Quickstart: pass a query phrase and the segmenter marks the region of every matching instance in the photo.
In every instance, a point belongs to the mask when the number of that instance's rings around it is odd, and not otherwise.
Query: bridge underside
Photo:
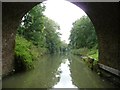
[[[90,18],[93,23],[95,27],[98,38],[99,48],[99,64],[104,66],[100,66],[105,68],[104,65],[108,67],[110,67],[110,69],[107,69],[118,75],[120,75],[120,55],[119,57],[120,50],[118,44],[119,46],[119,40],[120,36],[118,34],[119,29],[118,26],[118,21],[119,17],[118,10],[118,3],[79,3],[81,2],[77,3],[74,2],[74,5],[75,4],[86,12]],[[24,3],[18,3],[12,2],[14,3],[2,3],[2,24],[2,72],[3,76],[7,75],[8,74],[13,70],[14,66],[14,57],[15,39],[16,31],[21,19],[25,13],[30,10],[33,6],[37,5],[39,3]]]

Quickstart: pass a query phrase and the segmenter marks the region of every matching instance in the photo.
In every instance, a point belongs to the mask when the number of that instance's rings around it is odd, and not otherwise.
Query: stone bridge
[[[119,6],[117,2],[112,3],[108,3],[86,2],[74,2],[73,4],[77,5],[79,7],[84,10],[89,17],[93,23],[94,27],[95,27],[98,39],[99,57],[99,62],[100,67],[113,73],[119,76],[120,76],[120,50],[119,46],[120,36],[118,32],[119,30],[118,24],[119,24]],[[3,2],[2,5],[2,72],[3,76],[4,76],[8,74],[13,70],[14,66],[14,54],[15,42],[16,30],[20,23],[20,21],[25,14],[33,7],[39,3],[37,2]]]

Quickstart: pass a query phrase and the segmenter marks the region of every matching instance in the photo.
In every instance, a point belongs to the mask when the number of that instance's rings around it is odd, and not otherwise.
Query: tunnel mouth
[[[112,26],[115,24],[111,23],[111,19],[109,19],[109,20],[105,18],[106,21],[102,20],[104,17],[105,14],[106,16],[110,13],[112,12],[117,13],[116,7],[114,7],[115,3],[114,5],[112,4],[108,5],[110,4],[103,5],[104,8],[104,6],[107,8],[103,9],[101,8],[103,7],[99,7],[100,5],[100,4],[96,4],[92,6],[93,5],[87,4],[83,4],[83,6],[82,6],[84,9],[88,14],[90,16],[91,20],[95,26],[97,35],[99,42],[98,40],[99,46],[98,44],[99,54],[99,61],[100,59],[99,63],[101,63],[105,65],[111,65],[109,66],[119,70],[118,53],[119,53],[118,48],[119,47],[115,47],[118,45],[118,37],[116,31],[118,31],[118,29],[116,28],[112,28]],[[15,43],[14,40],[10,39],[10,37],[13,38],[15,38],[16,37],[11,34],[17,29],[15,28],[18,26],[18,22],[16,21],[21,21],[19,20],[22,15],[26,13],[28,8],[24,10],[26,11],[19,16],[20,13],[17,13],[14,15],[14,12],[15,11],[17,10],[11,10],[10,8],[8,9],[4,7],[2,8],[6,10],[4,11],[3,12],[3,16],[5,16],[7,17],[3,17],[3,24],[4,22],[3,29],[3,34],[2,36],[4,40],[1,41],[3,41],[3,45],[2,50],[4,53],[2,54],[4,62],[6,62],[6,65],[15,63],[13,62],[12,62],[14,54],[13,53],[14,52],[13,48],[15,47],[14,44]],[[118,17],[115,13],[115,17],[112,17],[112,15],[109,16],[111,17],[113,21],[117,22],[116,19]],[[3,69],[3,73],[5,72],[9,72],[10,71],[14,68],[10,68],[8,69],[4,71]],[[92,8],[93,10],[91,11],[95,11],[94,6],[96,6],[98,5],[98,7],[96,7],[96,13],[91,12],[90,10]],[[6,11],[7,12],[7,11],[11,11],[13,13],[13,14],[11,14],[7,16],[7,15]],[[104,14],[103,16],[101,12],[100,13],[101,9],[103,10]],[[20,18],[18,19],[19,18],[16,19],[12,17],[14,17],[17,16]],[[99,16],[97,18],[99,19],[94,19],[95,16]],[[87,12],[87,5],[88,7],[89,5],[90,9],[89,8]],[[110,62],[112,61],[115,60],[115,62],[113,63]],[[28,5],[29,8],[31,8],[32,4],[31,6]],[[85,10],[84,5],[86,5],[86,9]],[[12,47],[10,48],[8,48],[8,45]],[[8,55],[8,53],[12,53],[10,55]],[[113,40],[111,43],[110,39]],[[107,10],[108,10],[108,12],[104,12]],[[95,22],[100,22],[96,24]],[[9,28],[5,28],[8,26],[9,26]],[[19,8],[19,4],[18,7],[15,8]],[[101,13],[101,15],[97,15],[99,14]],[[22,8],[21,11],[19,12],[22,12]],[[110,7],[111,5],[112,7],[112,8]],[[9,21],[13,20],[12,21],[12,22]],[[7,55],[9,56],[7,57],[6,57]],[[9,37],[5,37],[6,36],[7,36]],[[4,61],[7,60],[9,61]],[[115,26],[117,26],[116,24]],[[114,31],[112,30],[114,29]],[[10,34],[8,34],[9,32]],[[111,36],[112,34],[112,38]],[[6,44],[7,42],[7,46]],[[119,74],[118,72],[117,74]],[[7,7],[7,4],[6,5]],[[93,14],[90,14],[91,13]],[[16,22],[16,25],[15,23]],[[103,26],[105,27],[102,27]],[[113,32],[115,33],[112,33]],[[6,52],[7,51],[9,52]],[[9,69],[10,69],[12,69],[10,70]]]
[[[17,34],[15,35],[22,35],[20,36],[27,39],[25,40],[32,41],[32,36],[29,36],[29,33],[27,38],[27,32],[28,34],[29,30],[25,32],[23,31],[26,29],[22,30],[22,28],[26,27],[25,26],[25,23],[27,24],[26,25],[29,24],[27,28],[29,28],[29,25],[33,25],[31,24],[32,22],[37,23],[33,21],[35,20],[33,19],[34,20],[30,19],[34,17],[33,15],[33,17],[31,16],[32,14],[30,16],[30,12],[31,14],[32,12],[38,14],[36,13],[37,11],[34,10],[36,7],[37,10],[37,6],[38,8],[40,4],[43,4],[41,3],[39,4],[38,4],[32,8],[32,9],[27,12],[26,13],[22,18],[21,20],[21,24],[19,26],[17,30]],[[15,60],[14,64],[15,68],[14,67],[16,73],[17,72],[26,71],[27,67],[26,68],[25,60],[22,59],[25,58],[21,56],[16,54],[15,52]],[[94,64],[93,63],[89,63],[91,64],[90,66],[91,70],[93,70],[93,66],[92,65],[95,65],[99,62],[95,60],[98,59],[98,56],[93,60],[95,61]],[[90,18],[89,18],[90,17],[86,15],[88,14],[86,14],[83,19],[85,19],[88,17],[90,23],[91,21],[91,25],[93,25],[93,26],[92,30],[93,28],[95,32],[95,28]],[[77,50],[80,51],[85,51],[85,52],[89,50],[85,47],[84,46],[82,50]],[[33,68],[35,67],[31,65],[33,64],[28,64],[28,67]],[[89,58],[93,59],[91,56],[86,58],[88,58],[88,60],[85,62],[91,62],[89,60]],[[36,43],[32,42],[34,45],[38,47],[37,45],[39,44],[35,42]],[[98,44],[96,44],[95,48],[98,49]],[[97,53],[98,54],[98,50],[93,52],[91,53]],[[34,61],[32,57],[31,62]],[[44,45],[39,46],[42,47],[44,47]],[[49,53],[54,53],[54,51],[53,51]],[[40,22],[39,24],[43,23],[44,22]],[[41,17],[42,15],[44,13],[41,13]],[[36,19],[36,20],[40,18],[39,17],[37,18]],[[31,46],[29,46],[30,48],[28,49],[31,49]],[[96,68],[95,71],[97,68],[97,66],[94,67]],[[27,21],[28,19],[28,22],[24,22],[26,21],[25,20]],[[35,29],[34,31],[31,32],[34,33]],[[73,26],[75,22],[76,23],[75,21],[73,24]],[[85,61],[84,58],[82,59]],[[43,5],[41,6],[45,7]],[[41,8],[40,6],[39,10]],[[44,29],[46,28],[44,27],[43,27]],[[21,29],[22,31],[19,30]],[[47,36],[43,37],[44,38]],[[80,48],[75,48],[78,49]],[[32,11],[33,9],[34,11]],[[82,20],[84,21],[86,20]],[[84,26],[83,28],[85,28]],[[91,48],[90,46],[89,48]],[[29,54],[31,54],[30,52]]]

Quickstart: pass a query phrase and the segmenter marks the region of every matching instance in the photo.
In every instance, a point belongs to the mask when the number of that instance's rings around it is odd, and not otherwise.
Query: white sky
[[[60,25],[60,29],[62,30],[58,31],[62,34],[61,36],[61,40],[65,40],[66,43],[69,43],[68,37],[69,39],[70,32],[72,25],[73,22],[81,17],[81,16],[86,15],[84,11],[75,5],[67,1],[63,0],[46,0],[48,1],[44,1],[46,8],[45,13],[44,11],[44,15],[45,15],[56,22]]]

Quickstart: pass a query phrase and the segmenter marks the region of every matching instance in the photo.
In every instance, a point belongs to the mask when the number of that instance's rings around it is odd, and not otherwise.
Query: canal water
[[[109,82],[103,79],[97,75],[98,74],[94,72],[89,69],[85,63],[85,62],[82,61],[80,57],[71,55],[65,55],[56,54],[52,55],[47,55],[43,57],[42,57],[37,61],[34,62],[34,64],[35,68],[33,70],[25,72],[17,73],[11,76],[7,77],[2,80],[2,84],[3,88],[50,88],[48,89],[55,88],[91,88],[114,88],[114,86]]]

